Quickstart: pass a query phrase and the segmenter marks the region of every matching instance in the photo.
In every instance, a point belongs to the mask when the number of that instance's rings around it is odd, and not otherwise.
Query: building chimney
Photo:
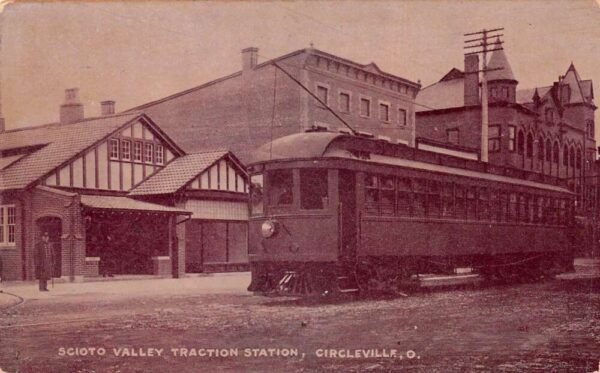
[[[109,100],[105,101],[101,101],[101,115],[103,116],[115,114],[115,101]]]
[[[253,69],[254,69],[257,64],[258,56],[258,48],[253,47],[249,47],[242,50],[242,71],[245,72],[249,71]]]
[[[479,91],[479,56],[475,54],[465,56],[464,63],[464,71],[465,75],[464,80],[464,105],[467,106],[478,105],[480,96]]]
[[[65,101],[60,107],[60,124],[66,124],[73,123],[84,119],[84,109],[83,104],[79,101],[78,94],[79,88],[71,88],[65,90]]]

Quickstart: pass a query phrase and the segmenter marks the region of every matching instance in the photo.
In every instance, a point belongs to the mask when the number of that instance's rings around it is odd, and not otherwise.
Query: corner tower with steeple
[[[487,69],[494,70],[487,73],[489,100],[491,102],[501,102],[516,103],[516,89],[518,82],[515,78],[513,72],[503,49],[502,49],[498,49],[492,52],[487,68]],[[499,38],[493,46],[493,47],[500,48],[501,44]]]

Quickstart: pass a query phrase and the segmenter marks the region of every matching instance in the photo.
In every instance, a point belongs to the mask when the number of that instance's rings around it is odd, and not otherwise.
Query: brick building
[[[490,56],[488,69],[502,68],[488,73],[489,120],[488,145],[490,163],[518,168],[569,179],[571,188],[581,197],[591,201],[591,196],[582,194],[582,185],[590,183],[586,175],[593,172],[596,150],[596,142],[594,136],[594,114],[596,107],[593,101],[592,81],[581,79],[573,64],[569,66],[565,74],[550,85],[529,89],[517,89],[518,81],[514,75],[504,50],[495,50]],[[416,129],[417,137],[444,143],[450,143],[479,151],[481,138],[480,74],[471,72],[479,70],[479,56],[470,55],[465,58],[464,72],[454,67],[439,81],[421,90],[417,98],[419,105],[416,115]]]
[[[388,138],[393,141],[412,145],[414,141],[414,99],[421,85],[399,77],[383,72],[374,63],[363,65],[312,48],[304,49],[258,64],[258,48],[247,48],[242,51],[242,69],[238,72],[188,90],[137,107],[130,110],[142,110],[160,123],[165,132],[187,151],[193,152],[208,148],[222,147],[232,150],[244,163],[252,150],[274,138],[300,132],[316,125],[332,129],[345,128],[343,124],[296,83],[273,64],[277,63],[304,86],[325,102],[356,129]]]
[[[218,165],[217,180],[222,170],[228,178],[221,183],[190,184],[190,200],[198,204],[219,204],[227,198],[244,199],[246,188],[243,169],[237,165],[234,172],[230,166],[235,158],[232,154],[213,155],[216,163],[205,164],[192,155],[186,155],[156,124],[148,115],[138,112],[114,114],[114,102],[103,102],[101,118],[83,118],[83,107],[78,101],[76,89],[66,90],[66,101],[60,108],[60,122],[39,126],[0,132],[0,276],[5,280],[34,279],[34,246],[43,231],[49,232],[55,251],[54,277],[64,277],[71,280],[102,274],[147,274],[180,276],[185,270],[186,234],[184,221],[197,212],[185,204],[149,202],[128,196],[132,189],[140,190],[146,181],[153,181],[163,171],[202,176],[202,172],[214,173],[213,166]],[[174,201],[174,195],[162,194],[166,201]],[[235,190],[227,190],[231,184]]]

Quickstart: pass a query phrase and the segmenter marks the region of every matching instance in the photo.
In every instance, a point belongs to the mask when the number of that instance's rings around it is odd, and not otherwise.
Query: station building
[[[193,152],[216,147],[231,149],[243,162],[247,162],[250,153],[259,146],[273,139],[295,133],[300,133],[315,126],[324,127],[334,130],[347,128],[301,86],[318,97],[354,128],[359,131],[367,132],[393,142],[414,145],[414,103],[420,84],[382,71],[375,63],[361,64],[312,48],[303,49],[258,64],[259,52],[257,48],[245,48],[241,54],[241,71],[179,93],[141,105],[130,110],[142,110],[161,124],[161,128],[186,151]],[[277,68],[275,63],[291,75],[293,79]]]
[[[146,274],[178,277],[186,271],[186,253],[192,257],[197,254],[185,245],[188,240],[204,241],[207,259],[219,263],[228,261],[222,242],[223,230],[231,230],[230,256],[233,261],[244,261],[244,245],[240,244],[246,231],[228,225],[224,228],[217,224],[244,216],[238,211],[214,220],[216,211],[232,208],[230,201],[239,209],[245,198],[245,172],[233,154],[226,152],[207,153],[200,155],[186,154],[147,114],[140,112],[114,113],[114,102],[103,102],[102,117],[84,118],[82,105],[78,101],[76,89],[66,90],[66,100],[60,109],[60,122],[44,125],[0,132],[0,250],[1,276],[3,280],[30,280],[35,278],[34,247],[42,232],[49,232],[55,251],[54,276],[76,281],[88,276],[123,274]],[[186,232],[186,225],[206,226],[203,237]],[[165,194],[165,180],[174,192]],[[217,238],[205,239],[211,231]],[[171,175],[183,176],[174,179]],[[193,219],[202,219],[199,224]]]

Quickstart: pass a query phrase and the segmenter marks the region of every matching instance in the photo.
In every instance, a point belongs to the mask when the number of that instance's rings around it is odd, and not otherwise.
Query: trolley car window
[[[509,196],[509,208],[508,212],[507,221],[512,222],[513,222],[517,221],[518,217],[518,198],[516,193],[510,193]]]
[[[388,215],[393,215],[395,211],[395,191],[394,178],[387,176],[380,176],[380,210],[381,214]]]
[[[501,219],[501,209],[498,192],[495,190],[491,190],[490,193],[490,220],[493,221],[500,221]]]
[[[439,182],[435,181],[430,181],[428,186],[429,194],[427,203],[428,209],[428,215],[431,217],[439,217],[441,213],[441,208],[440,187]]]
[[[426,216],[427,212],[427,192],[428,194],[427,185],[427,181],[423,179],[418,179],[413,182],[414,192],[414,210],[415,216],[422,217]]]
[[[489,193],[487,188],[481,188],[479,194],[479,203],[478,216],[480,220],[488,220],[490,219],[489,214],[490,216],[489,199]]]
[[[408,178],[398,178],[397,197],[397,210],[400,215],[405,216],[409,216],[412,214],[411,203],[411,180]]]
[[[325,169],[300,169],[300,205],[301,209],[315,210],[316,209],[323,209],[327,207],[328,203],[328,171]]]
[[[465,187],[462,185],[455,185],[455,210],[456,218],[461,219],[465,219],[466,215],[465,194]]]
[[[446,218],[449,217],[454,217],[455,213],[454,208],[454,195],[453,184],[449,182],[443,184],[441,192],[442,192],[441,196],[442,208],[441,216]]]
[[[268,173],[269,205],[273,206],[290,205],[293,203],[293,175],[292,170],[287,169],[285,170],[275,170]]]
[[[476,219],[477,217],[477,200],[476,189],[473,187],[469,187],[467,191],[467,219]]]
[[[263,206],[264,202],[263,199],[263,175],[261,174],[251,175],[250,182],[250,191],[251,213],[253,215],[262,214],[264,210]]]

